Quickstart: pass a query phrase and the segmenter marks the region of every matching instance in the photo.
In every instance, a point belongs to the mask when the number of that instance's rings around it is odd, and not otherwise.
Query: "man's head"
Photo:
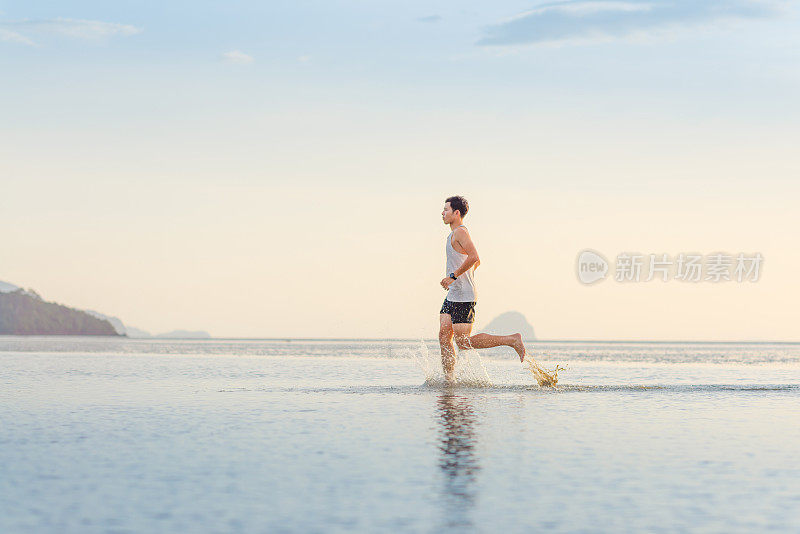
[[[452,196],[446,199],[442,214],[443,222],[446,224],[451,224],[454,220],[463,219],[466,215],[469,208],[467,200],[461,196]]]

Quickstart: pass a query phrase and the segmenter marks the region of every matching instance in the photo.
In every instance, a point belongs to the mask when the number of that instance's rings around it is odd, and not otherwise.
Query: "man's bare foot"
[[[518,354],[521,362],[523,362],[526,355],[526,350],[522,341],[521,334],[518,333],[511,336],[514,340],[512,346]]]

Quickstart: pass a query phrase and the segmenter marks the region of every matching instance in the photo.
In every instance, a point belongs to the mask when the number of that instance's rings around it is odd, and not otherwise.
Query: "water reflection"
[[[474,410],[466,397],[454,394],[451,390],[440,394],[437,402],[439,415],[439,444],[440,454],[439,465],[444,475],[444,484],[443,497],[445,504],[445,522],[448,527],[472,527],[471,511],[476,498],[476,491],[475,487],[476,475],[480,468],[476,451],[476,418]]]

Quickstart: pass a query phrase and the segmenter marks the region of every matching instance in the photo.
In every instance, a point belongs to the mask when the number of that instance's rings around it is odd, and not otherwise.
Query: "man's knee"
[[[456,335],[455,340],[458,348],[464,350],[471,349],[470,337],[467,335]]]

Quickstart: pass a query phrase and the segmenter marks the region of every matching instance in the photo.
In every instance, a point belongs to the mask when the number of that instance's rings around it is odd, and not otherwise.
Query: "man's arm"
[[[453,236],[454,240],[459,244],[467,255],[467,257],[459,268],[454,273],[456,277],[460,276],[474,266],[476,267],[481,263],[476,248],[467,231],[463,228],[457,228]]]

